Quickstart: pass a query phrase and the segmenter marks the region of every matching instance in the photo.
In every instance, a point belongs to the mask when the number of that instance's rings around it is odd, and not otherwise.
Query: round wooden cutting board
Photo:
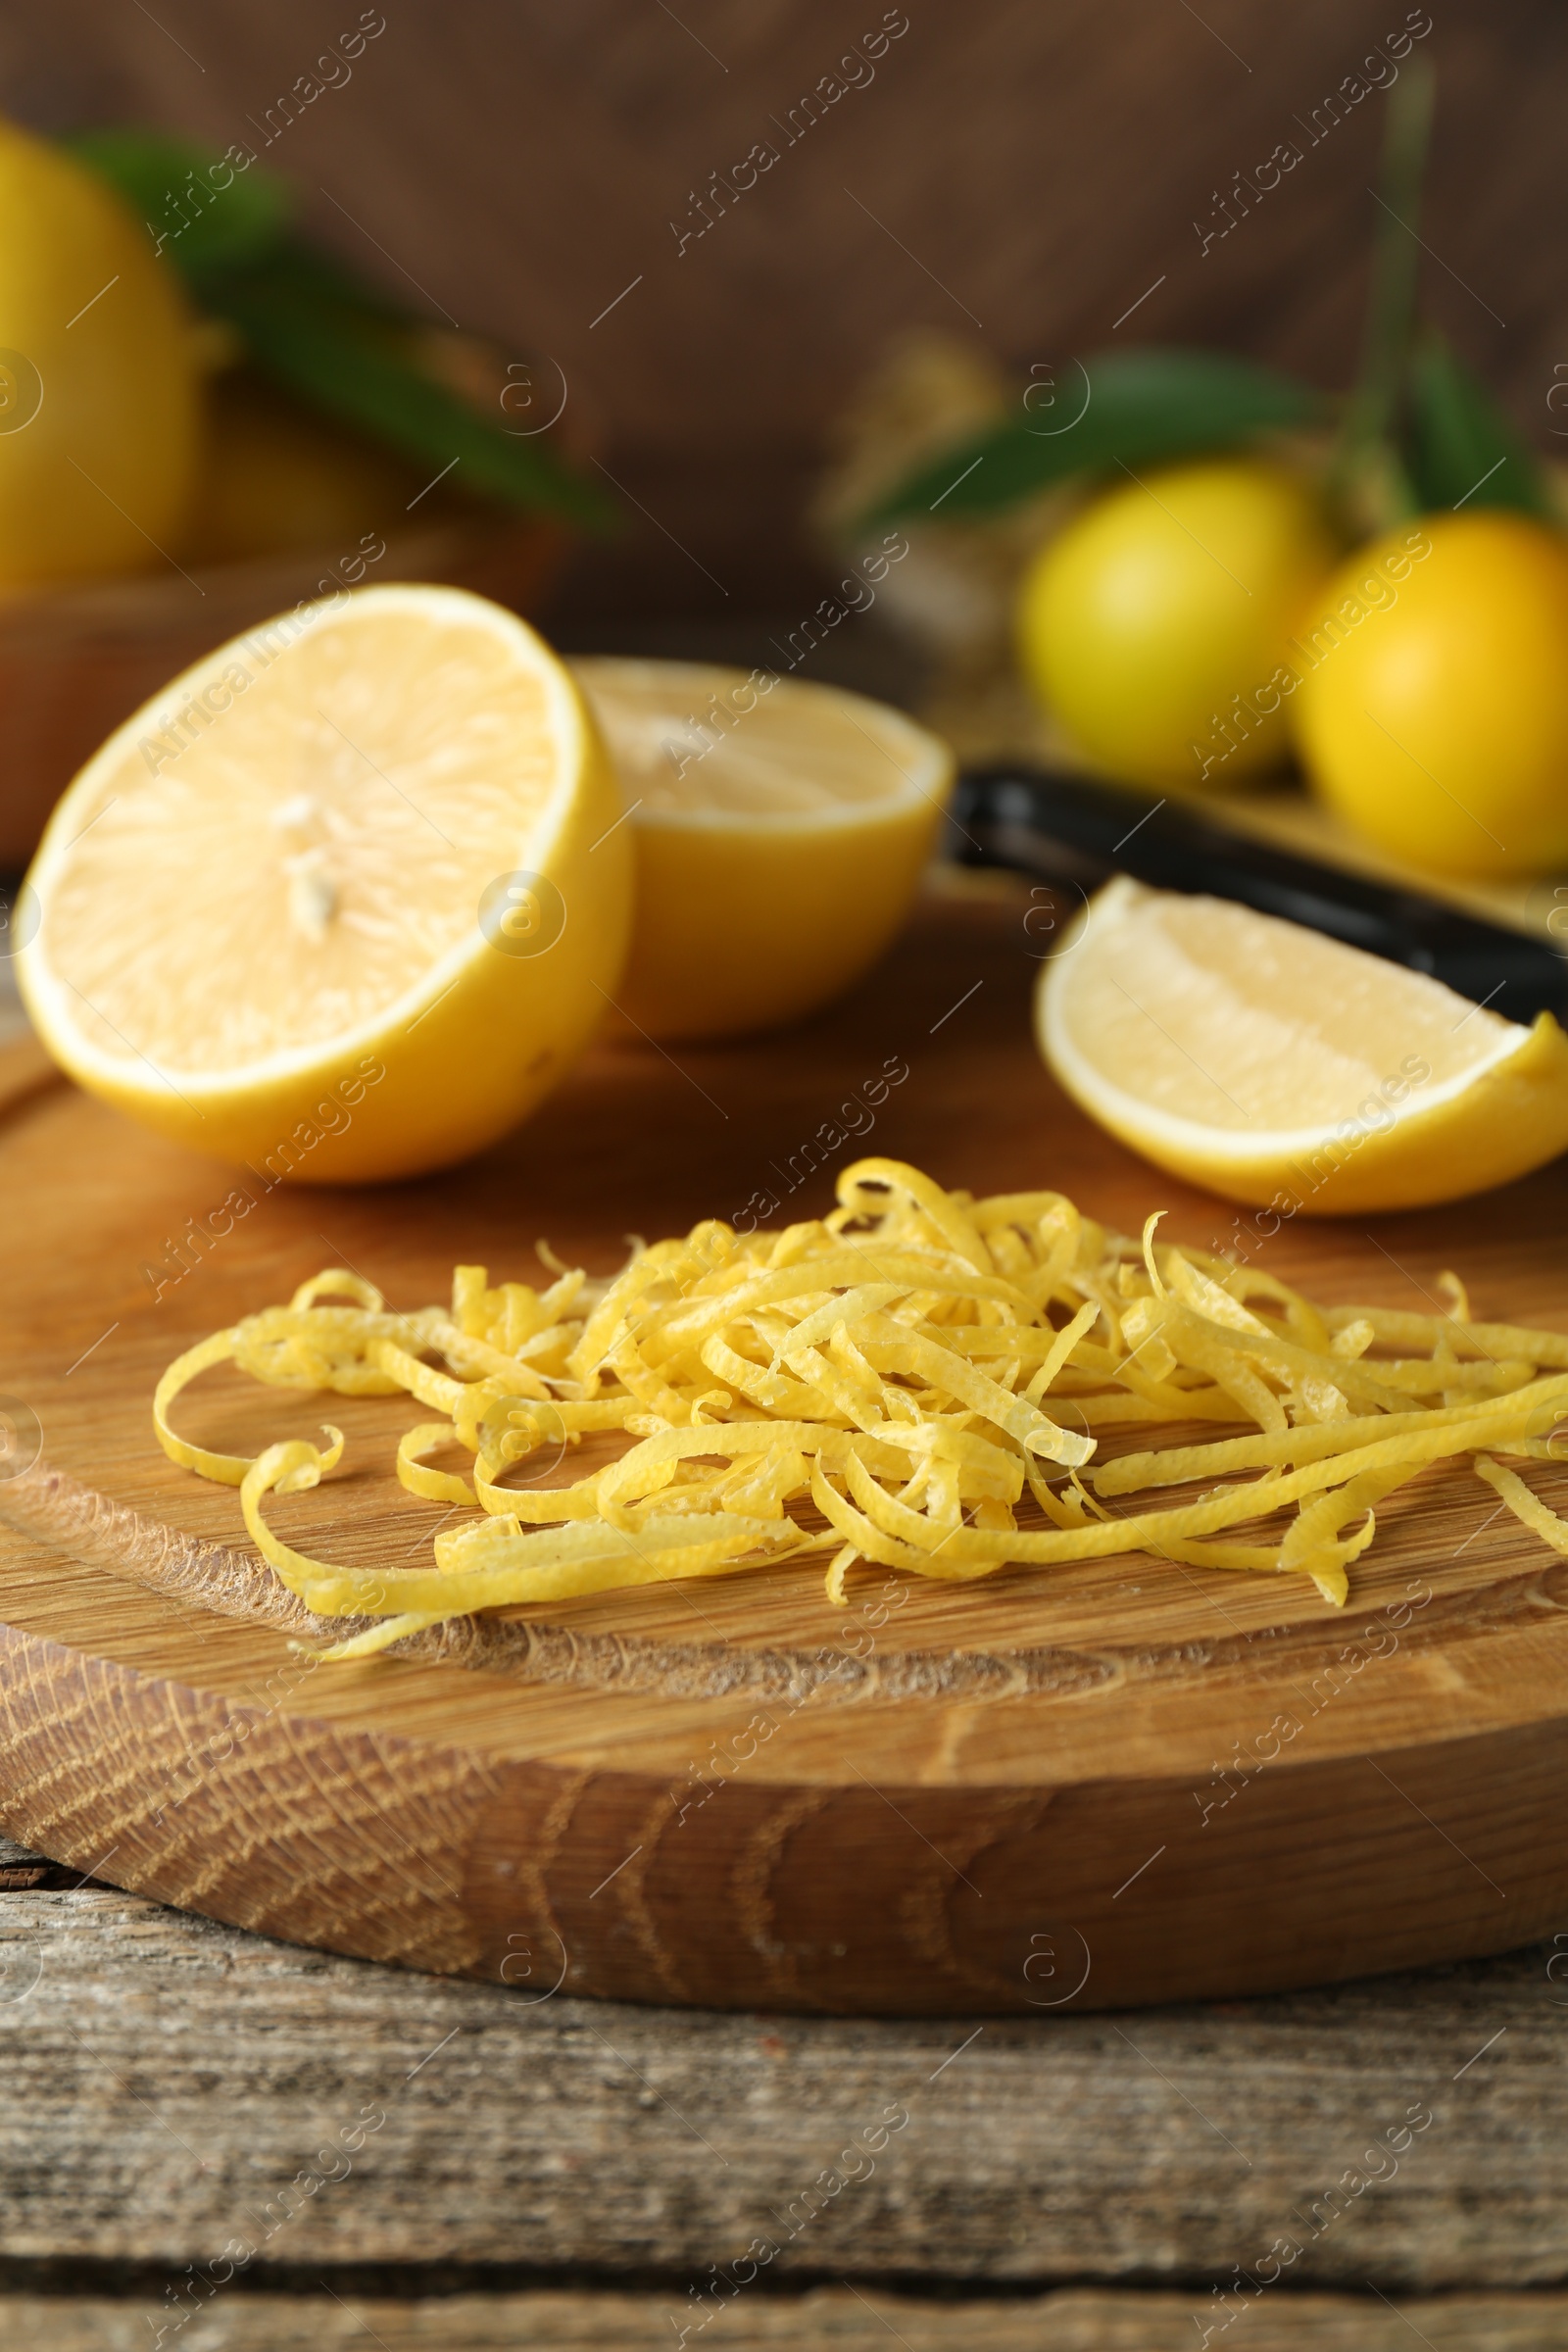
[[[148,1138],[63,1085],[14,1093],[0,1125],[6,1265],[0,1380],[12,1442],[0,1494],[0,1825],[66,1863],[225,1921],[349,1953],[507,1981],[526,2000],[567,1990],[655,2001],[872,2013],[1049,2010],[1247,1992],[1503,1949],[1568,1919],[1568,1565],[1530,1537],[1466,1468],[1431,1474],[1393,1499],[1342,1612],[1300,1579],[1192,1571],[1147,1555],[948,1588],[861,1572],[846,1611],[827,1607],[816,1565],[556,1603],[445,1638],[445,1653],[323,1667],[292,1639],[293,1605],[247,1546],[236,1494],[174,1470],[152,1439],[150,1392],[172,1355],[332,1263],[356,1267],[401,1307],[445,1298],[454,1259],[488,1262],[493,1278],[536,1279],[535,1240],[599,1272],[619,1264],[629,1230],[660,1237],[772,1195],[778,1223],[828,1206],[835,1170],[869,1148],[977,1192],[1052,1185],[1126,1232],[1165,1205],[1173,1239],[1234,1244],[1233,1210],[1150,1169],[1081,1119],[1045,1077],[1028,1039],[1029,900],[1003,883],[928,900],[896,955],[853,1001],[783,1038],[673,1053],[611,1039],[511,1142],[452,1175],[372,1193],[279,1187],[224,1220],[233,1173]],[[1264,1265],[1327,1298],[1430,1308],[1443,1268],[1468,1280],[1475,1313],[1568,1327],[1568,1162],[1485,1202],[1366,1223],[1288,1226],[1252,1249]],[[391,1459],[411,1399],[303,1401],[220,1371],[188,1392],[180,1425],[236,1451],[336,1418],[350,1439],[339,1474],[272,1510],[281,1533],[314,1553],[383,1563],[425,1551],[439,1512],[398,1489]],[[837,1151],[819,1140],[835,1119],[863,1133]]]

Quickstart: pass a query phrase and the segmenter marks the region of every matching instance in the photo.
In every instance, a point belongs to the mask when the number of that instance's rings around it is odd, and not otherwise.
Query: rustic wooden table
[[[1056,2352],[1181,2352],[1234,2327],[1248,2351],[1402,2352],[1413,2337],[1440,2352],[1544,2352],[1568,2340],[1567,1983],[1553,1981],[1551,1948],[1310,1994],[1116,2017],[855,2023],[634,2009],[437,1980],[281,1945],[179,1914],[77,1875],[0,1847],[0,2029],[8,2089],[0,2134],[0,2331],[7,2342],[88,2352],[270,2347],[581,2345],[760,2344],[1049,2345]],[[909,2118],[861,2179],[832,2169],[850,2133],[894,2107]],[[1367,2143],[1410,2119],[1409,2147],[1373,2165]],[[759,2238],[780,2249],[751,2276]]]

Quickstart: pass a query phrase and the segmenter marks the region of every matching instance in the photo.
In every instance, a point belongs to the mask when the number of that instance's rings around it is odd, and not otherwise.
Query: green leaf
[[[604,529],[620,518],[608,495],[565,466],[540,437],[514,435],[477,414],[467,403],[414,365],[400,345],[409,325],[403,314],[383,311],[377,297],[355,299],[358,290],[329,264],[293,243],[250,269],[216,275],[202,287],[206,308],[239,329],[257,366],[306,402],[430,468],[433,478],[450,469],[454,487],[521,510],[552,513],[586,528]]]
[[[1104,471],[1233,447],[1265,432],[1320,422],[1328,411],[1324,398],[1305,383],[1236,357],[1195,350],[1149,348],[1106,353],[1057,370],[1052,406],[1030,406],[1027,391],[1016,416],[945,448],[879,499],[863,518],[868,526],[933,513],[946,516],[992,514],[1082,470]]]
[[[1551,520],[1557,519],[1539,461],[1479,378],[1460,361],[1443,337],[1434,331],[1423,336],[1413,357],[1408,379],[1408,466],[1423,507],[1483,506],[1513,509]]]
[[[70,151],[110,182],[146,224],[156,250],[165,255],[198,290],[212,272],[250,264],[279,245],[293,211],[292,191],[282,179],[251,168],[239,172],[186,141],[150,130],[115,128],[84,133],[67,142]]]
[[[419,323],[406,303],[351,270],[334,256],[296,237],[288,237],[268,258],[268,283],[279,293],[286,288],[300,304],[330,309],[362,320],[405,330]]]
[[[187,143],[153,131],[127,129],[91,132],[71,143],[74,154],[105,176],[145,220],[156,246],[182,272],[201,308],[239,329],[257,365],[304,402],[439,473],[450,466],[463,490],[519,510],[552,513],[587,528],[604,529],[619,519],[619,509],[606,493],[574,472],[539,438],[516,434],[487,419],[415,363],[408,346],[415,318],[405,306],[288,233],[293,195],[286,182],[251,167],[239,173]]]

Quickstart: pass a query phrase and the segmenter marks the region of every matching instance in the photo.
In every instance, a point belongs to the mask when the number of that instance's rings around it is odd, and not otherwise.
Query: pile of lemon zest
[[[1079,1343],[1099,1319],[1100,1310],[1097,1301],[1085,1302],[1078,1312],[1054,1337],[1041,1364],[1033,1374],[1023,1394],[1028,1403],[1037,1404],[1067,1365]],[[1022,1369],[1021,1359],[1017,1369]]]
[[[1434,1316],[1371,1306],[1348,1305],[1327,1310],[1326,1319],[1334,1332],[1364,1322],[1370,1326],[1376,1341],[1407,1348],[1432,1348],[1446,1337],[1461,1359],[1478,1356],[1494,1360],[1507,1356],[1523,1356],[1539,1367],[1568,1368],[1568,1335],[1507,1324],[1458,1322],[1446,1315]]]
[[[1154,1238],[1158,1225],[1168,1212],[1157,1209],[1146,1218],[1142,1236],[1142,1252],[1153,1296],[1157,1298],[1165,1298],[1165,1287],[1156,1262],[1154,1248]]]
[[[1132,1493],[1151,1485],[1173,1486],[1245,1469],[1277,1467],[1339,1455],[1375,1439],[1399,1440],[1426,1431],[1464,1426],[1482,1446],[1501,1442],[1501,1431],[1513,1422],[1550,1421],[1555,1406],[1568,1397],[1568,1376],[1553,1376],[1494,1399],[1478,1399],[1460,1406],[1365,1416],[1331,1424],[1309,1424],[1207,1444],[1126,1455],[1092,1472],[1095,1491],[1104,1496]]]
[[[1467,1288],[1455,1272],[1446,1269],[1439,1274],[1437,1288],[1452,1298],[1453,1303],[1450,1311],[1453,1319],[1462,1324],[1469,1324],[1472,1319]]]
[[[361,1620],[325,1655],[360,1659],[456,1615],[668,1581],[760,1571],[824,1552],[826,1598],[841,1607],[858,1562],[949,1582],[1141,1553],[1202,1570],[1298,1575],[1342,1606],[1385,1497],[1432,1464],[1466,1454],[1526,1525],[1567,1552],[1568,1527],[1493,1456],[1547,1456],[1568,1403],[1568,1335],[1468,1321],[1469,1300],[1453,1282],[1454,1316],[1317,1305],[1275,1277],[1158,1238],[1158,1211],[1136,1242],[1108,1232],[1051,1191],[972,1200],[891,1158],[848,1168],[831,1215],[747,1236],[710,1220],[682,1238],[636,1244],[617,1274],[596,1278],[546,1255],[556,1279],[544,1292],[460,1264],[448,1305],[393,1314],[365,1278],[334,1268],[175,1359],[154,1395],[158,1442],[178,1465],[239,1488],[244,1520],[263,1557],[318,1616]],[[446,1506],[430,1560],[382,1570],[311,1558],[268,1528],[265,1496],[306,1491],[336,1466],[343,1445],[293,1440],[249,1458],[207,1450],[173,1432],[170,1410],[190,1381],[226,1363],[275,1388],[410,1397],[435,1416],[408,1429],[397,1447],[397,1478],[420,1501]],[[1213,1442],[1155,1444],[1086,1471],[1107,1430],[1206,1422],[1227,1426]],[[593,1435],[621,1440],[618,1457],[562,1476],[566,1451]],[[472,1458],[471,1480],[427,1458],[448,1445]],[[1030,1500],[1044,1525],[1017,1523]]]
[[[1179,1249],[1169,1249],[1165,1254],[1165,1269],[1171,1294],[1212,1322],[1218,1323],[1227,1329],[1268,1336],[1268,1326]]]
[[[540,1374],[515,1354],[489,1344],[484,1338],[436,1323],[428,1336],[454,1365],[484,1377],[505,1379],[514,1394],[548,1397],[551,1392]]]
[[[418,1401],[436,1410],[454,1414],[462,1396],[466,1384],[428,1364],[388,1338],[380,1342],[377,1353],[381,1368]]]
[[[1282,1569],[1301,1569],[1310,1576],[1326,1599],[1342,1606],[1348,1596],[1349,1565],[1372,1544],[1376,1523],[1373,1505],[1416,1473],[1419,1466],[1397,1464],[1362,1473],[1344,1486],[1303,1506],[1279,1550],[1279,1564]],[[1363,1523],[1348,1537],[1341,1533],[1348,1522],[1364,1511]]]
[[[289,1302],[291,1311],[298,1312],[315,1305],[321,1297],[350,1298],[362,1310],[376,1313],[383,1311],[384,1299],[381,1291],[362,1277],[346,1269],[329,1269],[309,1278],[297,1288]]]

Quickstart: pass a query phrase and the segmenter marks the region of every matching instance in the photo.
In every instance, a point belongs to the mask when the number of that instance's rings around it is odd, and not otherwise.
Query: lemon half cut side
[[[1292,923],[1217,899],[1152,891],[1120,876],[1097,896],[1041,975],[1036,1002],[1037,1038],[1046,1060],[1064,1090],[1102,1126],[1155,1164],[1216,1194],[1289,1215],[1378,1212],[1459,1199],[1527,1174],[1568,1149],[1568,1038],[1548,1013],[1527,1028],[1471,1004],[1437,981]]]
[[[816,1010],[853,985],[886,949],[915,896],[956,773],[950,747],[902,712],[847,690],[714,665],[595,657],[572,662],[615,760],[636,842],[638,888],[633,943],[619,999],[627,1017],[653,1038],[716,1038],[778,1026]]]
[[[255,629],[195,664],[115,733],[68,789],[39,847],[19,919],[21,991],[45,1045],[78,1082],[170,1138],[274,1176],[342,1183],[408,1175],[460,1159],[514,1125],[561,1076],[614,991],[630,925],[631,855],[611,764],[570,676],[532,630],[501,608],[455,588],[386,585],[322,600]]]

